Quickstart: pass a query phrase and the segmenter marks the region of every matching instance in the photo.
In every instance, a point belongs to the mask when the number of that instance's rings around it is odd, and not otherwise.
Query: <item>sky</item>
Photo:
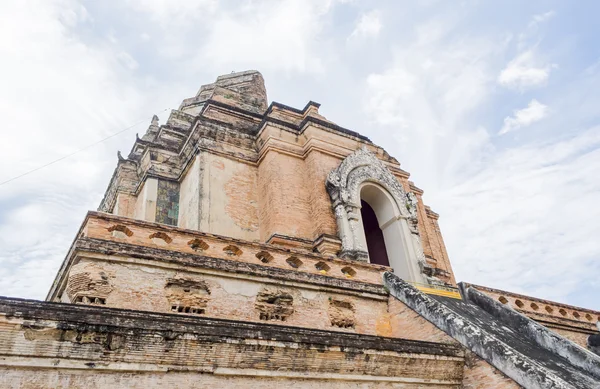
[[[150,0],[88,1],[66,0],[13,0],[0,3],[0,183],[83,149],[79,153],[0,186],[0,295],[43,299],[88,210],[97,209],[117,162],[117,149],[128,154],[137,133],[143,134],[156,113],[164,124],[169,112],[219,75],[256,68],[265,78],[269,100],[301,108],[311,99],[322,104],[320,112],[333,122],[366,135],[397,158],[416,184],[425,191],[424,201],[441,215],[439,222],[457,280],[484,285],[598,310],[600,306],[600,186],[597,170],[600,166],[600,26],[596,19],[600,6],[596,1],[406,1],[298,0],[282,1]],[[124,132],[89,148],[85,147],[127,128]]]

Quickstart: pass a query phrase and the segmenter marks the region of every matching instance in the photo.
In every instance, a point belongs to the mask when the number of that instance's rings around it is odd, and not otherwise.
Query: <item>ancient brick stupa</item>
[[[155,117],[144,136],[137,138],[127,158],[121,156],[98,211],[88,213],[45,301],[0,298],[0,388],[232,388],[600,388],[600,340],[596,326],[599,312],[469,284],[456,284],[437,221],[438,215],[422,203],[423,191],[414,185],[396,159],[362,135],[334,124],[319,113],[319,104],[311,101],[301,110],[275,102],[268,104],[263,78],[256,70],[222,76],[182,103],[162,126]]]

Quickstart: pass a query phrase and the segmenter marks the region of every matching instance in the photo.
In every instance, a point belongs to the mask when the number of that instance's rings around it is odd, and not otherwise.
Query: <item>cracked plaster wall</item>
[[[201,163],[200,156],[196,156],[187,172],[181,182],[180,187],[180,198],[179,209],[178,226],[182,228],[197,230],[199,229],[200,195],[200,181],[203,173]]]
[[[148,178],[144,183],[137,197],[135,207],[134,218],[151,222],[155,221],[156,215],[156,206],[158,186],[158,180],[155,178]]]
[[[206,152],[201,152],[194,160],[183,179],[180,186],[180,200],[179,227],[199,230],[210,233],[251,241],[258,240],[258,199],[256,173],[256,168],[244,163]]]

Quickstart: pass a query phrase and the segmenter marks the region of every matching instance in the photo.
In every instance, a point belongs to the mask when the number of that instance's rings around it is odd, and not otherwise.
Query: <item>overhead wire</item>
[[[83,147],[71,153],[66,155],[33,169],[11,178],[2,182],[0,182],[0,186],[8,183],[23,177],[47,167],[70,157],[88,149],[101,143],[131,129],[144,122],[149,119],[145,118],[136,123],[93,143]],[[168,108],[158,112],[160,113],[164,112],[168,110]]]

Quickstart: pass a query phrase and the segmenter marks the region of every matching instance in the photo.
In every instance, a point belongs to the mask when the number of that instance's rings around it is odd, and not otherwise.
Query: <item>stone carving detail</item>
[[[406,195],[406,207],[408,211],[410,216],[408,219],[408,224],[412,234],[418,237],[419,236],[418,225],[417,209],[418,205],[418,201],[415,194],[409,191]]]
[[[355,317],[354,313],[355,311],[354,304],[348,301],[344,301],[330,298],[330,302],[328,311],[329,319],[330,317],[331,326],[342,328],[355,328]]]
[[[273,321],[286,321],[290,315],[294,312],[293,305],[293,297],[288,293],[278,289],[265,288],[256,296],[255,308],[259,313],[260,320]]]
[[[206,282],[188,279],[172,278],[167,280],[165,287],[165,291],[171,312],[198,314],[204,314],[209,298],[210,290]]]
[[[69,274],[66,290],[68,296],[71,302],[86,304],[97,304],[102,305],[106,304],[106,299],[113,289],[109,279],[109,275],[100,267],[91,263],[79,263],[72,268]]]
[[[377,156],[364,147],[344,159],[338,167],[329,173],[326,183],[326,187],[332,201],[332,205],[338,226],[338,234],[342,242],[340,257],[364,261],[368,260],[368,252],[360,236],[361,231],[360,216],[360,186],[366,182],[376,183],[387,191],[395,201],[400,213],[399,218],[406,219],[411,234],[412,244],[419,267],[424,278],[435,283],[442,282],[426,275],[430,267],[426,262],[419,235],[417,211],[418,207],[418,200],[414,193],[405,191],[401,184]]]

